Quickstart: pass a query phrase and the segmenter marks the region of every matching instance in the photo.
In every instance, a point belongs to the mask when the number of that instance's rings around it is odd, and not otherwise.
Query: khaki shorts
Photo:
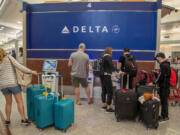
[[[88,87],[88,83],[86,78],[72,77],[72,86],[76,88],[78,88],[80,85],[80,83],[83,88],[84,88]]]

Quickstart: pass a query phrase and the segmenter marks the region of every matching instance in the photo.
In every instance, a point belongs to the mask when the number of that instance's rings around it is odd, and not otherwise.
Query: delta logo
[[[67,27],[69,26],[64,26],[62,30],[61,28],[61,33],[63,34],[78,33],[107,33],[111,32],[117,34],[120,32],[120,27],[118,25],[114,25],[111,27],[110,28],[106,26],[102,26],[98,25],[99,26],[75,26]]]

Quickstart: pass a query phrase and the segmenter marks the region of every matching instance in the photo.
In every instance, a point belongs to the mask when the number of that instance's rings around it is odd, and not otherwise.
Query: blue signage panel
[[[34,13],[28,14],[28,42],[27,48],[30,49],[76,49],[79,43],[84,42],[86,45],[87,49],[103,49],[107,46],[111,46],[114,49],[122,49],[127,46],[133,50],[155,50],[156,44],[156,20],[157,12],[126,12],[100,11],[96,12],[95,10],[91,12],[65,12],[43,13]]]

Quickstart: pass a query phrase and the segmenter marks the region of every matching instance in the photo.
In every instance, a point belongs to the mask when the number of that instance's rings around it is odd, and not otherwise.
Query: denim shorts
[[[11,94],[15,95],[22,92],[21,86],[19,84],[18,86],[5,88],[1,90],[4,96],[5,95],[11,95]]]

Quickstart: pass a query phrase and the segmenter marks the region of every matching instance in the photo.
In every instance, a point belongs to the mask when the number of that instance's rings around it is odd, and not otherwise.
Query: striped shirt
[[[27,68],[22,65],[11,56],[6,56],[3,60],[3,61],[0,65],[0,89],[6,88],[9,87],[13,87],[18,85],[17,80],[17,78],[15,68],[16,68],[23,72],[23,73],[27,73],[32,74],[32,70],[31,70]]]

